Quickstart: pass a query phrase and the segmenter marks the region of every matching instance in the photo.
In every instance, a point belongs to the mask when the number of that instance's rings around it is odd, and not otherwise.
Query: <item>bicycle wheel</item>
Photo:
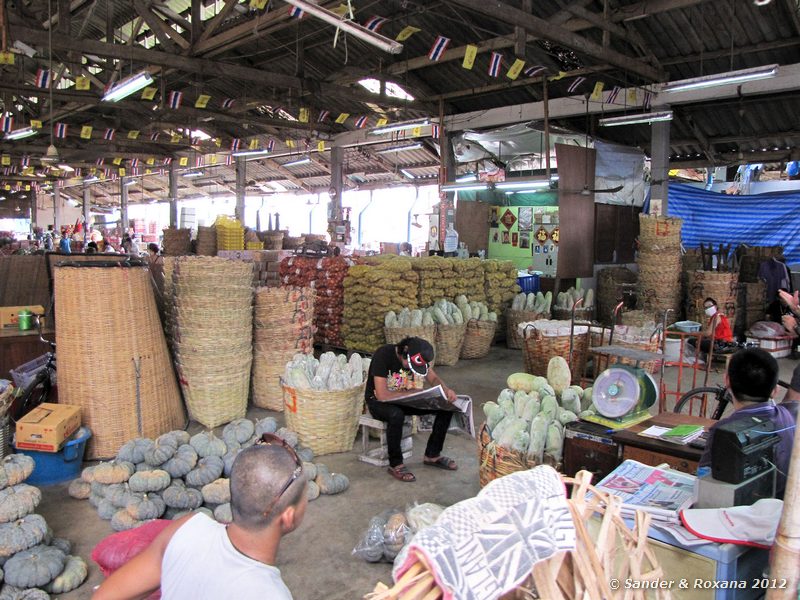
[[[25,389],[23,394],[14,399],[11,407],[10,414],[12,421],[16,422],[32,410],[44,402],[48,402],[52,387],[49,369],[45,368],[39,373],[31,384]]]
[[[714,409],[711,418],[718,421],[730,401],[726,388],[718,386],[709,386],[692,389],[683,395],[676,404],[673,410],[674,413],[680,413],[688,406],[689,412],[697,403],[700,406],[699,415],[704,417],[707,412],[708,404],[707,396],[711,395],[714,399]]]

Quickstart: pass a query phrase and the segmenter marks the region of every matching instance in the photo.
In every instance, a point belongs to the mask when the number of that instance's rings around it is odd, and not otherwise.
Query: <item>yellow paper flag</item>
[[[218,161],[218,158],[216,154],[212,154],[208,156],[207,164],[214,165],[216,165]]]
[[[179,164],[179,166],[188,166],[188,157],[180,157],[178,162]]]
[[[93,127],[89,125],[85,125],[81,127],[80,136],[80,138],[85,139],[91,139],[92,135]]]
[[[521,72],[525,64],[524,60],[517,58],[509,69],[506,75],[510,80],[516,80]]]
[[[388,118],[384,117],[382,117],[378,119],[376,123],[376,127],[378,127],[385,126],[388,122]]]
[[[146,164],[149,165],[154,165],[155,161],[155,158],[153,157],[148,157],[146,160]]]
[[[638,102],[638,96],[636,88],[629,88],[626,93],[626,103],[630,105],[636,105]]]
[[[221,146],[222,141],[221,138],[217,138],[219,137],[215,138],[214,137],[213,141],[216,147],[220,148]]]
[[[408,26],[399,32],[396,38],[396,41],[402,42],[406,40],[416,33],[420,31],[418,27]]]
[[[248,145],[248,149],[251,150],[257,150],[259,147],[259,140],[256,138],[252,138],[254,139],[251,139]]]
[[[26,191],[30,191],[31,190],[31,186],[28,184],[27,183],[24,187],[25,192]]]
[[[324,152],[326,148],[325,147],[325,142],[323,141],[319,141],[317,145],[317,148],[318,152]]]
[[[346,123],[345,122],[350,115],[349,113],[342,113],[336,118],[335,123],[340,124]]]
[[[115,157],[112,162],[113,162],[114,165],[120,165],[122,162],[122,158],[120,157]]]
[[[22,169],[22,175],[25,176],[33,176],[34,174],[34,167],[27,167]]]
[[[125,175],[126,177],[126,170],[124,167],[120,167],[118,171],[120,176],[124,177]]]
[[[152,170],[148,168],[144,170],[146,175],[152,174]]]
[[[560,72],[556,75],[555,75],[548,77],[549,82],[550,81],[557,81],[564,78],[566,75],[567,77],[567,72],[562,71],[558,71]]]
[[[421,126],[417,126],[413,128],[412,127],[411,133],[412,137],[418,137],[421,135],[422,131],[422,127]]]
[[[42,129],[43,125],[42,121],[33,119],[29,122],[31,123],[31,127],[35,129]]]
[[[90,89],[91,83],[88,77],[84,76],[79,76],[75,78],[75,86],[76,90],[82,91],[86,91]]]
[[[155,97],[157,91],[157,87],[145,87],[142,92],[141,99],[146,100],[153,100]]]
[[[590,100],[597,102],[602,101],[602,94],[604,87],[604,83],[601,81],[596,82],[592,92],[590,96]]]
[[[132,130],[127,133],[127,138],[130,139],[134,140],[138,138],[140,134],[140,130]]]
[[[171,136],[171,143],[179,143],[182,139],[182,135],[180,134],[174,134],[172,135]]]
[[[211,98],[211,96],[206,94],[200,94],[197,99],[195,103],[195,108],[200,108],[202,109],[207,107],[207,105]]]
[[[307,108],[300,108],[299,111],[298,121],[302,123],[308,123],[309,121],[309,112]]]
[[[4,190],[8,191],[11,190],[11,186],[8,184],[7,184],[4,186]]]
[[[290,139],[287,139],[286,142],[286,146],[289,148],[294,148],[295,146],[295,144],[294,140]]]
[[[268,0],[251,0],[249,5],[251,9],[260,10],[264,9],[266,5]]]
[[[0,64],[13,65],[15,60],[14,54],[10,52],[0,52]]]
[[[340,4],[338,7],[330,9],[330,11],[337,15],[341,17],[344,17],[347,13],[348,15],[349,10],[348,6],[344,4]]]
[[[462,67],[466,69],[472,69],[478,52],[478,46],[470,44],[466,46],[465,55],[462,63]]]
[[[2,155],[2,157],[0,157],[0,165],[5,166],[7,166],[11,164],[11,159],[10,155]]]

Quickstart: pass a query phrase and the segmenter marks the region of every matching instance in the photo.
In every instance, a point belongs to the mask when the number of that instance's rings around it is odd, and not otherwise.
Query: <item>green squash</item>
[[[188,486],[197,487],[201,487],[211,482],[220,477],[224,468],[224,464],[221,458],[217,456],[208,456],[199,460],[197,466],[185,476],[185,481]]]
[[[19,552],[35,546],[43,540],[47,531],[47,525],[45,520],[42,516],[35,514],[31,514],[19,520],[12,522],[0,525],[0,558],[7,558]]]
[[[231,422],[223,428],[222,437],[227,444],[234,442],[241,444],[247,441],[255,432],[255,426],[252,420],[244,418],[240,419],[237,419]]]
[[[86,499],[89,497],[91,490],[91,484],[78,477],[70,483],[68,487],[68,493],[70,497],[77,499]]]
[[[225,478],[220,478],[212,482],[203,486],[201,492],[205,503],[218,505],[222,504],[229,503],[231,498],[230,491],[230,480]]]
[[[53,581],[64,569],[66,557],[62,551],[53,547],[40,545],[16,554],[8,560],[4,566],[5,580],[8,584],[16,587],[25,588],[41,587]]]
[[[117,460],[129,462],[135,464],[140,463],[144,461],[146,452],[154,446],[153,440],[146,438],[136,438],[124,444],[117,453]]]
[[[228,450],[224,440],[217,437],[210,431],[199,433],[191,437],[189,443],[196,451],[199,457],[203,458],[210,457],[221,457],[225,455]]]
[[[0,591],[0,600],[50,600],[50,595],[42,589],[34,588],[25,589],[5,584]]]
[[[69,592],[80,586],[86,580],[88,573],[88,568],[86,562],[81,558],[77,556],[67,556],[64,568],[60,574],[51,582],[45,588],[46,591],[56,594],[61,594]]]
[[[134,492],[157,492],[167,488],[171,481],[170,475],[165,470],[157,470],[134,473],[128,482],[130,489]]]
[[[231,523],[233,519],[231,507],[230,503],[224,503],[216,507],[213,512],[214,519],[219,522],[226,524]]]
[[[0,523],[5,523],[19,519],[33,512],[41,500],[42,495],[40,490],[36,487],[24,484],[19,484],[12,487],[8,487],[0,491]]]
[[[173,438],[165,438],[161,435],[152,447],[145,452],[144,458],[144,462],[148,465],[155,467],[159,467],[175,455],[178,446],[174,444]]]
[[[35,464],[32,457],[22,454],[13,454],[4,458],[0,465],[0,469],[3,473],[0,476],[0,483],[5,482],[4,486],[13,486],[23,482],[28,478],[33,471]]]
[[[191,445],[187,444],[182,444],[177,450],[173,456],[159,467],[167,472],[173,478],[179,478],[183,477],[187,474],[196,466],[198,459],[197,453]]]
[[[123,461],[110,461],[98,464],[94,469],[92,474],[93,478],[93,482],[104,484],[125,483],[135,471],[135,467],[132,463]]]
[[[193,488],[187,488],[182,480],[174,480],[171,485],[162,492],[162,497],[167,507],[183,510],[192,510],[201,506],[203,502],[203,496],[200,490]]]
[[[141,521],[149,520],[158,518],[165,512],[166,508],[164,500],[157,494],[146,494],[132,494],[126,507],[126,509],[132,518]]]

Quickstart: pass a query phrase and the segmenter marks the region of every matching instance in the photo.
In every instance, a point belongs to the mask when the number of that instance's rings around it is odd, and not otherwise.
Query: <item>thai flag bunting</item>
[[[644,93],[643,104],[643,108],[648,109],[650,108],[652,99],[653,93],[645,89]]]
[[[204,163],[204,161],[203,156],[199,155],[197,155],[195,161],[195,166],[198,167],[202,167]]]
[[[105,178],[109,178],[111,173],[111,171],[109,168],[105,168],[104,170],[103,168],[103,175]]]
[[[101,166],[104,164],[104,158],[100,158],[96,159],[96,165]]]
[[[81,177],[82,173],[82,169],[80,168],[76,168],[75,170],[74,177]]]
[[[439,125],[434,123],[431,127],[431,133],[432,137],[434,140],[438,140],[440,136],[440,132]]]
[[[160,132],[152,132],[150,136],[150,140],[154,142],[157,141],[160,135]]]
[[[40,88],[44,88],[49,87],[50,83],[50,71],[46,69],[41,69],[41,68],[37,70],[36,76],[35,85]]]
[[[30,157],[26,155],[22,157],[21,162],[21,166],[25,168],[29,167],[30,165]]]
[[[57,181],[57,187],[61,188],[64,187],[65,183],[65,180],[61,178],[60,177]]]
[[[492,52],[489,66],[488,73],[491,77],[498,77],[503,58],[502,54],[497,52]]]
[[[577,91],[577,90],[583,83],[586,79],[585,77],[576,77],[574,81],[572,82],[568,88],[568,93],[573,93]]]
[[[547,69],[547,67],[540,65],[532,65],[524,70],[524,74],[528,77],[533,77],[541,73]]]
[[[173,91],[169,93],[168,101],[169,107],[173,109],[178,109],[181,105],[183,93],[179,91]]]
[[[134,158],[130,160],[130,166],[133,168],[137,167],[139,164],[139,160],[138,158]]]
[[[366,125],[368,117],[366,116],[360,116],[355,123],[355,127],[358,128],[362,128]]]
[[[172,162],[172,157],[166,157],[165,159],[164,157],[163,164],[166,166],[170,165]]]
[[[330,114],[330,111],[324,110],[319,113],[318,122],[322,122],[325,121]]]
[[[114,140],[115,134],[115,129],[111,128],[107,128],[105,131],[104,135],[104,139],[110,141]]]
[[[231,155],[230,154],[226,154],[228,155],[225,155],[225,164],[226,166],[230,166],[232,164],[233,160]]]
[[[112,181],[116,181],[118,178],[118,176],[116,172],[112,172],[110,177]]]
[[[304,14],[304,12],[299,8],[294,6],[290,6],[289,9],[289,16],[292,17],[301,18]]]
[[[237,138],[233,138],[232,142],[231,143],[231,148],[230,148],[232,152],[235,152],[239,150],[241,146],[241,139]]]
[[[435,62],[439,60],[447,48],[451,40],[449,38],[439,35],[434,42],[429,52],[428,57],[430,60]]]
[[[609,94],[606,99],[605,103],[610,104],[614,104],[621,90],[621,86],[614,86]]]
[[[68,127],[66,123],[55,123],[55,134],[57,138],[65,138],[67,134]]]
[[[0,118],[0,129],[4,132],[10,132],[13,128],[13,116],[5,114]]]
[[[222,108],[229,109],[234,105],[235,101],[233,98],[225,98],[222,103]]]
[[[364,23],[364,27],[372,31],[377,33],[380,29],[387,21],[387,19],[376,15],[370,18]]]
[[[274,148],[275,143],[274,139],[269,139],[267,143],[267,144],[266,148],[268,152],[272,152]]]

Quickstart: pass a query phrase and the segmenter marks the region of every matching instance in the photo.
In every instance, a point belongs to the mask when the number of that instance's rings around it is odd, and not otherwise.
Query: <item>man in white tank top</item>
[[[291,600],[291,595],[274,563],[281,538],[298,527],[303,518],[307,504],[306,478],[301,461],[292,449],[276,436],[266,433],[262,443],[243,450],[236,458],[231,473],[230,481],[233,522],[225,526],[201,513],[184,517],[168,527],[158,535],[149,547],[109,577],[94,594],[93,600],[137,598],[145,596],[160,587],[164,600],[217,600],[221,598]]]

